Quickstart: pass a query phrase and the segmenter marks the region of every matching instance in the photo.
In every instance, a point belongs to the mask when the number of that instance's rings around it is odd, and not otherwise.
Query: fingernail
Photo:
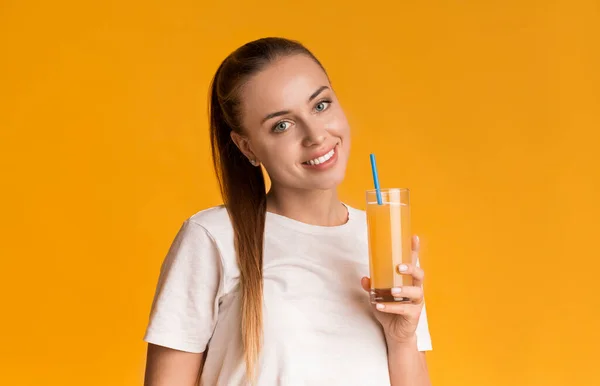
[[[391,293],[394,295],[400,294],[402,291],[402,289],[398,287],[395,287],[391,289]]]
[[[385,307],[385,305],[383,304],[377,304],[376,307],[378,310],[383,310]]]
[[[401,264],[399,267],[399,271],[402,272],[404,272],[408,270],[408,266],[405,264]]]

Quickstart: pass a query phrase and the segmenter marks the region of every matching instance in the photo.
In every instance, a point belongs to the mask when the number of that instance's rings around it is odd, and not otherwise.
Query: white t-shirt
[[[385,338],[381,326],[373,316],[368,294],[360,286],[360,278],[369,274],[366,214],[349,206],[349,220],[341,226],[327,227],[311,225],[268,212],[266,216],[263,260],[264,266],[263,340],[257,372],[258,386],[333,385],[390,385]],[[144,340],[150,343],[197,354],[208,349],[200,385],[211,386],[247,385],[240,329],[239,271],[234,248],[232,226],[225,207],[219,206],[198,212],[185,221],[176,236],[161,267],[160,275]],[[432,349],[424,306],[416,331],[418,350],[423,351]]]

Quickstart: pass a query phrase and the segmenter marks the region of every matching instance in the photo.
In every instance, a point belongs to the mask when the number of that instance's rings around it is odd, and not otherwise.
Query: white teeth
[[[306,163],[310,165],[318,165],[327,161],[335,154],[335,148],[331,150],[331,151],[324,155],[315,159],[307,161]]]

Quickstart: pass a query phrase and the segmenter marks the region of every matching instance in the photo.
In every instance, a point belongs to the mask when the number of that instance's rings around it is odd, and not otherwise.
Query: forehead
[[[323,69],[311,58],[305,55],[294,55],[281,58],[270,64],[264,69],[250,78],[241,91],[241,101],[246,117],[250,119],[257,116],[262,116],[278,110],[291,110],[305,105],[309,97],[320,87],[325,85],[329,86],[329,81]]]

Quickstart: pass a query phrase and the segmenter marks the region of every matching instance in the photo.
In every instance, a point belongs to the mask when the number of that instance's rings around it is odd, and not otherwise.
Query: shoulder
[[[190,254],[206,255],[214,252],[218,252],[220,241],[228,232],[228,217],[225,207],[212,207],[195,213],[184,220],[177,233],[171,247],[172,252],[186,251]]]
[[[227,266],[231,265],[235,260],[234,233],[232,224],[227,210],[224,205],[220,205],[201,210],[190,216],[185,222],[199,229],[209,237],[219,251]]]
[[[232,232],[232,226],[230,218],[226,208],[222,205],[221,205],[201,210],[190,216],[186,221],[187,222],[195,224],[205,229],[206,232],[214,236]]]
[[[346,204],[346,208],[347,206],[349,213],[349,217],[354,220],[352,221],[356,224],[362,224],[366,225],[366,212],[363,210],[352,207]]]

